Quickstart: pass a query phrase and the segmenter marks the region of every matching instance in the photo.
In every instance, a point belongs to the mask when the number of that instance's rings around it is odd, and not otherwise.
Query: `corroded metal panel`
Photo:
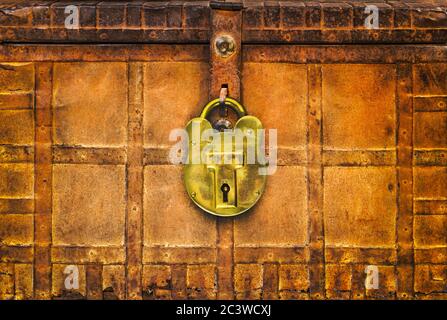
[[[249,2],[228,4],[201,2],[81,3],[80,30],[65,30],[63,4],[50,1],[33,5],[25,3],[0,5],[0,255],[0,299],[357,299],[446,299],[447,233],[447,83],[446,10],[444,1],[395,1],[377,4],[383,15],[378,30],[365,30],[363,5],[357,2]],[[169,163],[170,129],[183,128],[189,119],[199,114],[209,97],[216,97],[223,83],[268,128],[278,129],[278,169],[268,180],[263,198],[250,212],[233,220],[216,219],[193,206],[184,190],[180,166]],[[236,53],[229,58],[222,58],[216,50],[215,39],[229,33],[235,41]],[[365,288],[365,267],[377,266],[381,283],[377,289]],[[79,289],[66,288],[67,266],[76,266],[79,276]]]

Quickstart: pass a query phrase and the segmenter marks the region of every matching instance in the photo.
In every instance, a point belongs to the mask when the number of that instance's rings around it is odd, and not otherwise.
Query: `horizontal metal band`
[[[96,62],[119,61],[127,62],[136,61],[152,61],[150,62],[163,61],[181,62],[192,61],[207,61],[209,57],[209,46],[205,45],[197,45],[135,44],[130,49],[128,45],[109,44],[99,45],[85,44],[77,46],[70,46],[58,44],[47,45],[37,44],[10,44],[6,45],[0,45],[0,60],[3,62],[29,61],[38,62],[57,62],[61,61],[66,62]]]
[[[242,42],[247,43],[416,43],[442,43],[447,41],[447,8],[444,1],[428,3],[409,3],[403,0],[390,3],[373,3],[379,11],[378,30],[367,30],[364,23],[370,14],[365,9],[368,4],[355,1],[346,1],[339,3],[321,1],[307,2],[246,1],[242,2],[210,1],[190,1],[121,3],[113,2],[64,3],[53,1],[38,3],[28,1],[18,4],[4,4],[0,6],[0,42],[10,42],[69,43],[73,42],[96,43],[205,43],[210,41],[211,25],[210,13],[214,10],[242,10],[243,15],[242,30]],[[79,23],[76,29],[69,29],[64,26],[71,11],[65,11],[68,5],[76,5],[79,15]]]
[[[405,46],[383,45],[333,45],[315,46],[305,45],[301,46],[291,45],[274,46],[265,44],[261,45],[245,45],[243,52],[243,62],[266,62],[289,63],[361,63],[365,64],[370,63],[420,63],[427,62],[431,63],[447,61],[447,46],[443,45],[411,45]]]
[[[217,253],[216,248],[206,247],[164,247],[160,246],[154,247],[150,247],[144,246],[143,251],[143,263],[211,263],[215,263],[217,258]]]

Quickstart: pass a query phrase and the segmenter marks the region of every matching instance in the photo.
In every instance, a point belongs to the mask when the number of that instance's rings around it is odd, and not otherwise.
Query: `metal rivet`
[[[215,47],[218,54],[222,57],[228,57],[232,55],[235,51],[235,42],[234,40],[231,36],[225,35],[218,37],[215,42]]]

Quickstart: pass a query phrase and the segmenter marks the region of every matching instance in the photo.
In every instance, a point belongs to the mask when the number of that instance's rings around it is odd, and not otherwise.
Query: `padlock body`
[[[260,169],[266,164],[258,161],[259,152],[263,154],[264,150],[260,150],[264,144],[258,139],[263,139],[262,124],[258,119],[252,116],[244,116],[237,121],[233,129],[220,132],[213,130],[209,121],[203,118],[193,118],[186,127],[189,136],[187,162],[184,167],[184,182],[188,194],[194,203],[207,212],[219,216],[233,216],[241,214],[254,206],[261,196],[265,188],[266,176],[260,173]]]

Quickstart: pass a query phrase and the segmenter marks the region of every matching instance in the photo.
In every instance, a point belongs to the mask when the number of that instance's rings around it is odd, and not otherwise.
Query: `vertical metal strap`
[[[35,103],[35,172],[34,186],[35,194],[34,237],[34,299],[51,299],[51,274],[52,270],[51,257],[51,249],[52,235],[51,231],[52,221],[52,141],[53,143],[52,130],[53,118],[52,111],[52,85],[53,63],[37,63],[35,69],[36,88]]]
[[[398,64],[397,67],[397,169],[398,185],[398,214],[396,223],[397,227],[397,295],[397,299],[411,299],[414,295],[414,244],[413,225],[414,221],[413,208],[413,99],[412,66],[408,64]]]
[[[223,10],[224,8],[217,8],[212,6],[211,17],[212,27],[210,55],[211,68],[210,89],[209,95],[211,99],[219,97],[222,85],[227,85],[231,98],[240,99],[241,38],[242,18],[242,12],[239,10]],[[232,218],[218,218],[217,225],[217,299],[234,299],[233,281],[234,245],[234,223]],[[223,49],[218,47],[222,42],[222,38],[226,41],[230,41],[230,53],[227,46]]]
[[[322,76],[321,65],[308,65],[308,106],[307,111],[308,141],[307,145],[308,161],[307,171],[308,187],[308,208],[310,232],[309,236],[310,254],[309,272],[310,278],[310,297],[313,299],[323,299],[325,296],[325,281],[324,232],[323,205],[323,175],[322,152]]]
[[[240,84],[241,54],[241,35],[242,11],[211,10],[212,23],[211,48],[210,47],[211,58],[210,56],[211,67],[210,100],[219,97],[222,86],[226,84],[231,97],[236,99],[240,99]],[[230,39],[235,43],[231,53],[222,52],[217,45],[222,37]]]
[[[144,102],[143,87],[143,64],[139,62],[129,63],[128,70],[129,87],[128,88],[129,105],[128,138],[128,152],[126,168],[127,176],[127,206],[126,229],[126,250],[127,254],[126,261],[126,281],[127,279],[126,297],[133,300],[142,298],[142,246],[143,238],[142,234],[143,222],[143,200],[142,196],[143,192],[143,106]]]

